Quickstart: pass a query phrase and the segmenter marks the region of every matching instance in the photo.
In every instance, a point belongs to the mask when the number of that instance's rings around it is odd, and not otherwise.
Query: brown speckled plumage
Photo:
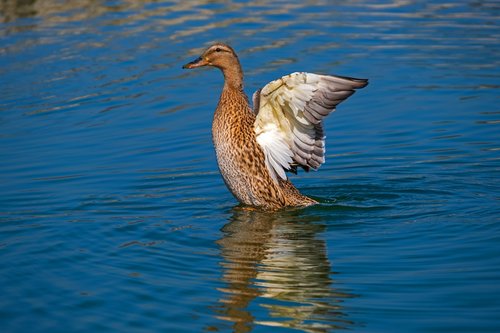
[[[212,128],[212,134],[218,163],[220,171],[226,184],[235,197],[244,204],[272,209],[293,205],[292,206],[312,204],[317,202],[300,194],[290,182],[282,181],[279,186],[272,179],[265,165],[265,159],[262,149],[258,146],[254,129],[255,115],[248,104],[247,98],[242,90],[225,85],[215,112]]]
[[[267,209],[276,209],[288,206],[305,206],[317,203],[316,201],[301,194],[287,179],[273,178],[266,164],[266,156],[258,142],[255,130],[256,115],[249,105],[247,97],[243,91],[243,73],[237,56],[233,49],[223,43],[217,43],[208,48],[200,58],[184,66],[184,68],[194,68],[204,66],[213,66],[221,69],[224,75],[224,86],[213,118],[212,133],[219,168],[226,185],[235,197],[243,204],[260,207]]]

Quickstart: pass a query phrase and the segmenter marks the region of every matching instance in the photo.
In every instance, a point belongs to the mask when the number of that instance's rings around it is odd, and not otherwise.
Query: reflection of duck
[[[205,66],[215,66],[223,71],[225,82],[214,117],[212,132],[219,168],[226,184],[235,197],[244,204],[272,209],[288,206],[307,206],[317,202],[301,194],[287,178],[285,171],[297,172],[297,167],[317,169],[324,162],[325,140],[322,122],[325,117],[334,110],[336,106],[354,93],[354,89],[362,88],[367,85],[367,80],[307,73],[292,73],[269,83],[253,95],[254,109],[250,108],[247,97],[243,90],[243,73],[237,56],[234,50],[226,44],[216,43],[210,47],[197,59],[183,66],[190,69]]]
[[[309,332],[325,332],[337,328],[345,328],[353,324],[345,319],[340,303],[345,298],[353,296],[331,289],[330,264],[326,255],[325,242],[316,238],[316,234],[322,231],[325,226],[317,224],[293,211],[273,213],[235,208],[231,221],[223,227],[224,237],[217,242],[221,246],[223,274],[223,280],[228,286],[219,290],[225,293],[216,311],[218,318],[233,322],[233,332],[249,332],[254,324],[294,328]],[[263,309],[268,311],[265,320],[259,318]]]

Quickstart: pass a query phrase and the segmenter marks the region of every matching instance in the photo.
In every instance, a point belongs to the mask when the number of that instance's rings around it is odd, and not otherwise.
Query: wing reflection
[[[324,230],[324,225],[315,223],[298,211],[291,211],[279,213],[269,213],[235,208],[230,222],[223,227],[224,236],[218,242],[221,248],[222,257],[223,277],[226,287],[220,289],[224,294],[215,310],[218,318],[233,322],[233,332],[249,332],[255,324],[276,327],[287,327],[309,332],[324,332],[351,327],[353,323],[347,319],[341,305],[343,299],[353,297],[353,295],[335,290],[332,285],[331,268],[326,252],[325,240],[318,239],[316,235]]]

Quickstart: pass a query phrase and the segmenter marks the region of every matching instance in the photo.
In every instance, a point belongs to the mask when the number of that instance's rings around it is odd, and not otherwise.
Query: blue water
[[[496,1],[357,1],[353,2],[219,1],[22,1],[6,0],[0,4],[0,332],[376,332],[500,332],[500,4]],[[207,45],[216,40],[230,43],[238,52],[245,71],[248,95],[273,79],[295,71],[336,74],[370,79],[370,85],[354,95],[326,120],[327,162],[319,171],[291,177],[298,189],[321,202],[318,206],[269,213],[242,209],[227,190],[217,170],[209,127],[222,85],[222,75],[215,70],[182,71],[181,65],[196,58]]]

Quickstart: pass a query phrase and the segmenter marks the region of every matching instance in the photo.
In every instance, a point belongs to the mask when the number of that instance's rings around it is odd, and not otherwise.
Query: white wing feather
[[[313,74],[309,73],[293,73],[269,83],[253,95],[254,111],[257,115],[254,127],[258,143],[264,152],[266,164],[272,178],[277,182],[278,178],[287,179],[285,172],[299,165],[307,170],[311,168],[316,169],[324,162],[325,145],[322,124],[323,118],[333,111],[338,104],[354,93],[354,89],[366,86],[367,80]]]

